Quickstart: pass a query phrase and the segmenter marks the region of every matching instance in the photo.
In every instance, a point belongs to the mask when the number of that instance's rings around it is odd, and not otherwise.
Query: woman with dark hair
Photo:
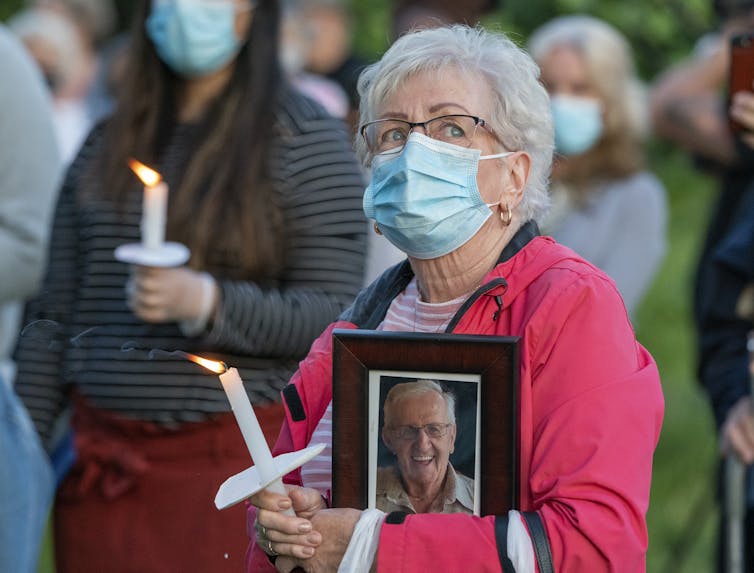
[[[91,133],[66,177],[56,212],[48,271],[42,295],[27,307],[27,324],[55,324],[58,339],[42,343],[32,327],[19,343],[17,388],[48,448],[55,447],[59,415],[71,401],[77,461],[59,490],[54,513],[58,571],[202,571],[241,570],[244,509],[239,507],[218,512],[211,503],[220,482],[251,464],[219,380],[195,364],[152,349],[182,350],[238,367],[264,430],[273,436],[282,420],[279,392],[318,333],[348,305],[362,284],[366,223],[361,209],[362,179],[345,126],[289,87],[280,74],[276,54],[279,7],[275,0],[153,0],[138,7],[122,87],[113,115]],[[126,265],[116,260],[112,251],[121,244],[138,241],[143,187],[127,168],[130,157],[157,169],[170,186],[166,238],[186,244],[192,255],[185,267],[163,268]]]

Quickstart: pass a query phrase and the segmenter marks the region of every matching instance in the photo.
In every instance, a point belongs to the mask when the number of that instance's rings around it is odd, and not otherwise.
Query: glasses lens
[[[445,435],[447,426],[443,424],[427,424],[424,428],[427,434],[431,438],[439,438]]]
[[[418,427],[414,426],[399,426],[394,430],[395,434],[399,439],[407,441],[414,441],[418,436],[420,431],[424,430],[429,438],[440,438],[445,435],[450,424],[444,424],[434,423]]]
[[[410,130],[410,124],[400,120],[387,119],[385,120],[380,120],[366,124],[364,128],[363,133],[370,151],[375,154],[387,152],[393,150],[398,150],[404,146]]]
[[[434,139],[460,146],[467,147],[471,145],[477,126],[477,120],[472,117],[464,115],[449,115],[431,119],[433,120],[426,122],[426,131],[428,136]]]
[[[412,127],[409,122],[393,119],[376,120],[365,125],[362,132],[371,153],[377,154],[401,150],[405,144]],[[477,118],[466,115],[445,115],[424,122],[425,133],[430,138],[465,147],[470,147],[479,122]]]

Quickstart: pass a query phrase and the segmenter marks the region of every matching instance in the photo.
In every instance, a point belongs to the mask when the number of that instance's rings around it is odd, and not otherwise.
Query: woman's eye
[[[443,137],[450,138],[460,138],[464,137],[465,133],[463,129],[458,125],[451,122],[447,122],[441,126],[440,132]]]
[[[382,135],[382,141],[388,143],[400,142],[405,140],[406,136],[403,130],[397,128],[389,130]]]

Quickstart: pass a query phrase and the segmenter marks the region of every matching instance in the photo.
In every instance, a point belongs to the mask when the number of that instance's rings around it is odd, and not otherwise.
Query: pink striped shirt
[[[382,323],[378,326],[376,330],[411,332],[437,333],[445,330],[453,317],[470,294],[465,294],[455,299],[440,303],[425,303],[420,298],[415,276],[403,291],[393,300]],[[332,403],[331,401],[314,431],[309,445],[324,443],[325,447],[320,454],[302,467],[302,482],[304,486],[317,489],[329,500],[332,482]]]

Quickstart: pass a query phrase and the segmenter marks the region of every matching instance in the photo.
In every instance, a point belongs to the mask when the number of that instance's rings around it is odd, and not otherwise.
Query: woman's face
[[[386,426],[383,432],[383,439],[390,450],[396,455],[402,479],[411,494],[433,486],[440,487],[445,479],[450,455],[453,451],[456,434],[456,426],[451,424],[448,415],[448,407],[444,398],[435,391],[422,394],[404,397],[391,406],[391,412],[386,412]],[[429,424],[437,425],[445,429],[444,435],[434,438],[430,437],[424,427]],[[415,436],[411,437],[398,435],[397,430],[408,427],[421,429],[413,432]]]
[[[408,78],[377,111],[376,119],[389,118],[403,119],[412,122],[421,122],[444,115],[453,114],[463,114],[477,116],[489,122],[492,108],[492,93],[486,81],[470,74],[465,74],[452,66],[435,72],[420,73]],[[503,171],[499,162],[505,159],[479,161],[477,182],[480,193],[485,202],[491,204],[501,202]],[[478,126],[472,141],[471,148],[480,149],[483,155],[498,153],[506,150],[487,129]],[[424,134],[423,128],[418,127],[414,129]]]
[[[599,94],[590,80],[586,61],[580,52],[571,46],[557,46],[538,62],[540,66],[542,82],[551,96],[556,95],[562,95],[578,97],[599,99]]]
[[[247,38],[253,17],[254,10],[249,1],[250,0],[234,0],[237,8],[235,18],[234,26],[236,37],[242,42]]]

